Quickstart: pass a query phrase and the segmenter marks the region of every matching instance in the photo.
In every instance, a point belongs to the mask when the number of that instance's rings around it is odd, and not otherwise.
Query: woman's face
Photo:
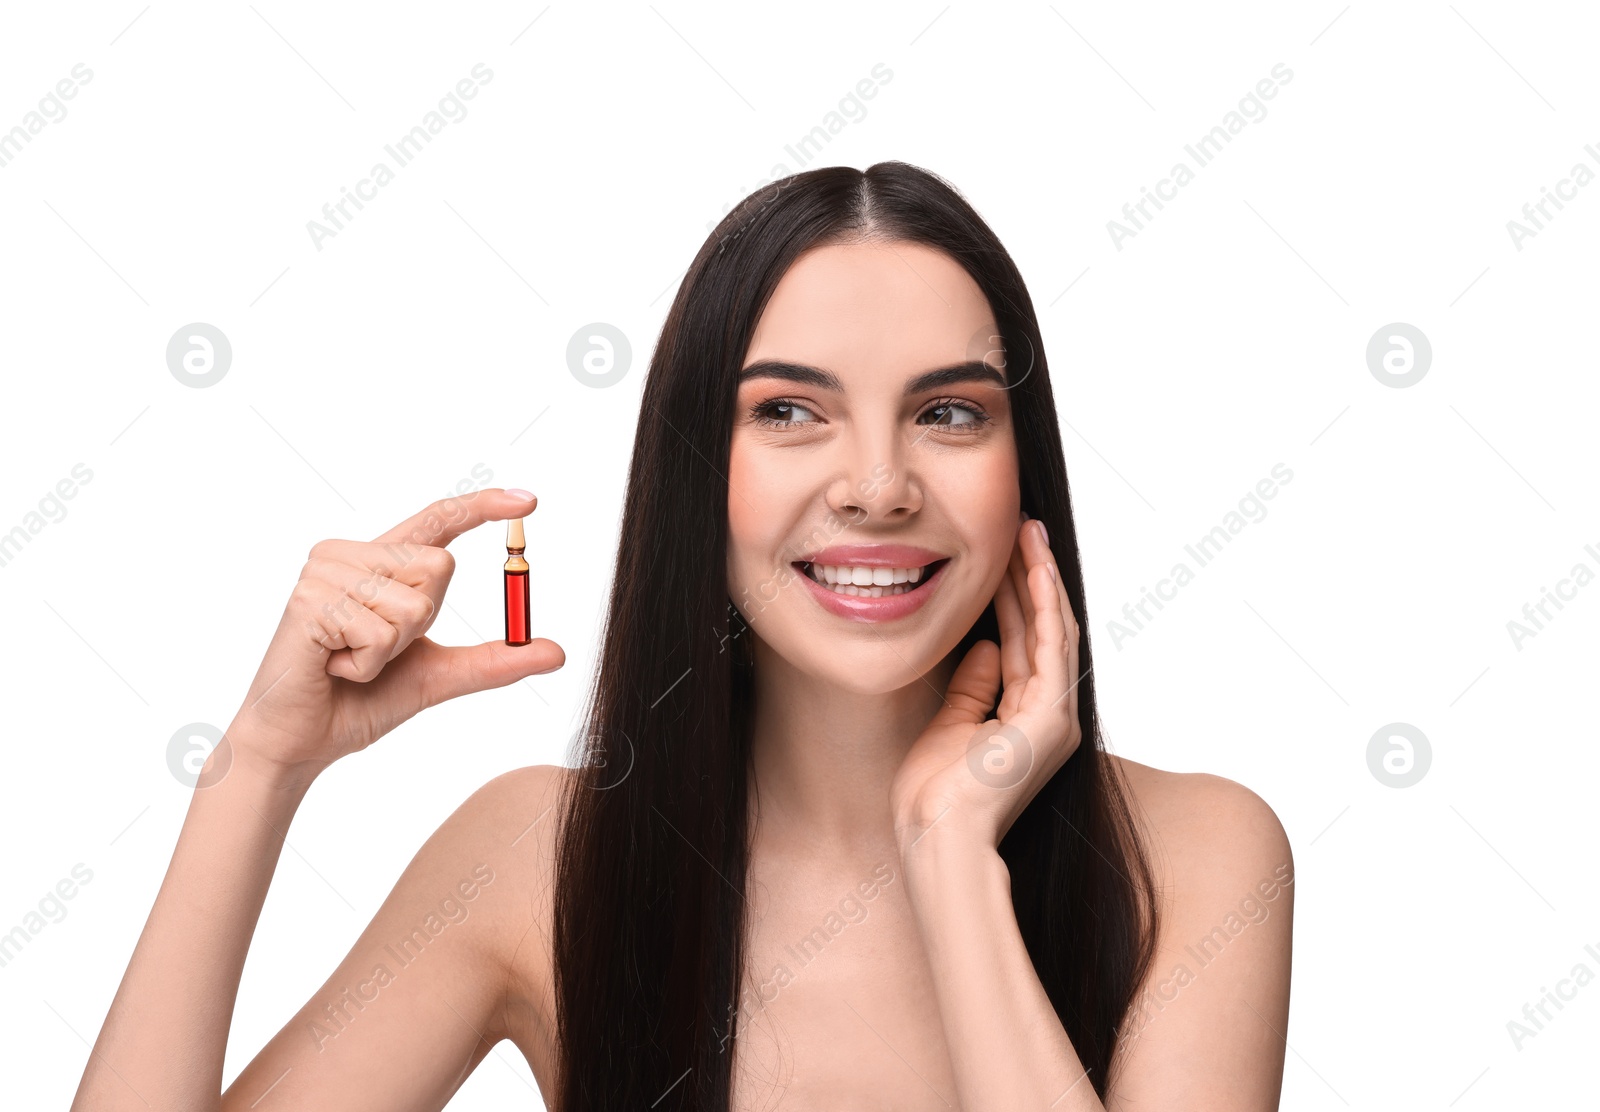
[[[757,325],[739,382],[731,444],[728,561],[729,593],[756,637],[798,670],[862,694],[902,688],[938,665],[980,616],[1005,574],[1020,522],[1018,467],[1005,367],[994,318],[981,289],[957,262],[937,250],[904,241],[822,246],[803,254],[784,275]]]

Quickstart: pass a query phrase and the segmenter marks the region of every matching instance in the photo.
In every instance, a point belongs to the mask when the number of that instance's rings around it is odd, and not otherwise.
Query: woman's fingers
[[[356,568],[359,573],[353,582],[340,581],[355,598],[370,597],[386,581],[418,591],[426,596],[436,613],[442,603],[456,566],[454,555],[446,548],[412,546],[403,555],[396,546],[340,539],[319,541],[310,551],[302,576],[315,564],[322,565],[340,564]]]
[[[331,654],[324,665],[329,674],[361,682],[372,680],[399,649],[399,631],[387,621],[331,583],[319,578],[304,578],[297,583],[291,595],[292,604],[297,606],[311,640]]]
[[[997,648],[988,640],[980,640],[969,649],[957,666],[946,689],[945,701],[934,717],[934,722],[944,726],[957,725],[976,727],[984,722],[1000,691],[1001,678]],[[964,748],[967,735],[962,733],[960,743]]]
[[[1022,642],[1027,660],[1031,662],[1034,658],[1035,642],[1034,632],[1035,606],[1028,583],[1028,561],[1024,547],[1024,536],[1029,527],[1028,522],[1024,522],[1014,545],[1009,566],[1009,572],[1020,607],[1024,624],[1024,635]],[[1029,674],[1034,673],[1030,665]]]
[[[467,646],[444,646],[422,636],[404,651],[385,674],[393,673],[392,683],[417,695],[421,709],[470,693],[505,686],[524,678],[553,671],[564,665],[565,652],[557,643],[545,638],[534,638],[528,645],[508,646],[502,640]]]
[[[412,586],[381,573],[341,561],[313,556],[302,569],[301,577],[320,579],[338,588],[354,603],[363,605],[394,626],[400,634],[398,652],[430,627],[439,609],[434,591]]]
[[[1030,568],[1029,584],[1034,610],[1035,651],[1032,657],[1034,674],[1043,681],[1043,689],[1051,701],[1067,690],[1065,630],[1057,592],[1051,577],[1051,566],[1040,561]]]
[[[502,641],[454,649],[419,641],[436,617],[455,569],[455,557],[444,545],[483,522],[527,516],[537,504],[537,498],[514,496],[499,487],[438,500],[370,542],[336,539],[320,541],[312,550],[302,575],[324,583],[345,601],[329,599],[337,615],[324,617],[325,645],[335,651],[327,666],[330,674],[367,681],[388,663],[404,656],[411,681],[438,687],[437,702],[471,691],[504,685],[531,674],[561,666],[565,656],[554,642],[538,638],[532,646],[508,647]]]
[[[314,545],[235,721],[241,725],[235,743],[255,748],[266,763],[288,770],[318,769],[367,745],[428,704],[463,693],[506,684],[562,665],[564,656],[559,646],[542,638],[527,646],[488,645],[446,650],[427,639],[455,569],[455,558],[444,545],[470,528],[490,520],[524,517],[533,511],[537,500],[495,488],[435,502],[372,541],[329,539]]]
[[[1034,610],[1034,623],[1038,652],[1033,656],[1035,671],[1042,679],[1049,709],[1059,712],[1075,723],[1077,716],[1076,686],[1078,679],[1078,627],[1053,554],[1037,526],[1030,523],[1024,529],[1024,544],[1030,554],[1030,580]]]
[[[311,551],[311,557],[332,560],[360,567],[428,594],[436,612],[442,602],[455,568],[455,558],[444,545],[483,522],[526,516],[537,506],[537,499],[511,495],[501,488],[488,489],[438,500],[370,542],[335,539],[320,541]]]
[[[504,488],[487,488],[480,491],[452,496],[435,502],[376,538],[374,544],[443,547],[457,537],[484,522],[528,516],[537,505],[537,498],[526,499],[508,494]]]
[[[356,541],[345,539],[325,539],[313,546],[307,559],[326,559],[346,563],[432,593],[437,589],[436,605],[455,570],[455,558],[447,548],[428,546]]]
[[[1004,692],[1014,698],[1031,674],[1025,642],[1025,621],[1009,567],[1003,576],[994,596],[994,605],[1000,637],[1001,663]]]

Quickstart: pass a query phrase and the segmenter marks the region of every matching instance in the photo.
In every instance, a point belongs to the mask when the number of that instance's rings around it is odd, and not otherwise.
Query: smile
[[[923,607],[942,581],[950,558],[938,558],[929,563],[892,567],[845,564],[824,564],[800,560],[793,564],[808,594],[824,609],[838,617],[860,622],[889,622],[908,617]]]
[[[798,565],[812,581],[838,595],[869,598],[892,597],[913,591],[928,581],[935,570],[947,561],[941,560],[928,565],[904,568],[828,565],[805,563]]]

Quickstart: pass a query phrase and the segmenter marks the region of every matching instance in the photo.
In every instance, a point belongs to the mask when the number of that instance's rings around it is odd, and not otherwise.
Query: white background
[[[806,168],[788,151],[882,62],[893,76],[806,166],[902,159],[942,174],[990,221],[1029,281],[1054,373],[1085,569],[1101,711],[1113,749],[1144,764],[1230,776],[1266,798],[1288,829],[1296,859],[1295,963],[1283,1107],[1490,1109],[1577,1093],[1600,1026],[1600,987],[1590,984],[1517,1050],[1506,1024],[1581,962],[1600,975],[1600,899],[1594,892],[1596,585],[1590,584],[1519,648],[1506,625],[1600,546],[1593,482],[1596,184],[1587,185],[1518,250],[1506,225],[1583,162],[1600,171],[1593,12],[1578,4],[884,5],[550,5],[152,4],[8,5],[0,19],[0,131],[16,126],[81,61],[94,77],[0,172],[0,279],[5,395],[0,533],[19,525],[79,462],[93,477],[0,571],[7,741],[0,801],[0,933],[15,927],[80,862],[94,877],[0,974],[2,1073],[36,1107],[67,1105],[165,869],[191,794],[167,769],[168,740],[185,723],[228,724],[311,544],[325,536],[370,539],[459,485],[523,486],[541,497],[530,527],[536,631],[566,648],[561,672],[435,708],[325,774],[299,811],[250,952],[229,1041],[229,1082],[339,961],[423,839],[475,788],[505,769],[562,760],[593,667],[644,370],[673,291],[713,220],[773,174]],[[494,75],[454,122],[319,251],[305,228],[481,61]],[[1144,630],[1115,648],[1109,624],[1280,462],[1294,479]],[[1120,251],[1106,229],[1281,62],[1294,74],[1250,124]],[[458,644],[500,637],[500,529],[457,540],[458,574],[433,637]],[[627,333],[635,366],[618,386],[592,390],[567,370],[568,340],[595,321]],[[168,339],[194,321],[215,325],[232,343],[231,369],[209,389],[182,385],[165,365]],[[507,1042],[471,1076],[452,1108],[538,1107],[530,1071]],[[1396,390],[1368,371],[1368,339],[1395,321],[1426,333],[1434,360],[1421,382]],[[1368,768],[1368,740],[1395,721],[1427,736],[1432,764],[1414,787],[1388,787]]]

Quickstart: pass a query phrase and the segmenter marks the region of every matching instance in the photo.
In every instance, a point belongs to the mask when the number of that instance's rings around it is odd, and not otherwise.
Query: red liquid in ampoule
[[[506,571],[504,575],[505,585],[505,642],[510,645],[522,645],[531,641],[530,622],[529,572]]]

